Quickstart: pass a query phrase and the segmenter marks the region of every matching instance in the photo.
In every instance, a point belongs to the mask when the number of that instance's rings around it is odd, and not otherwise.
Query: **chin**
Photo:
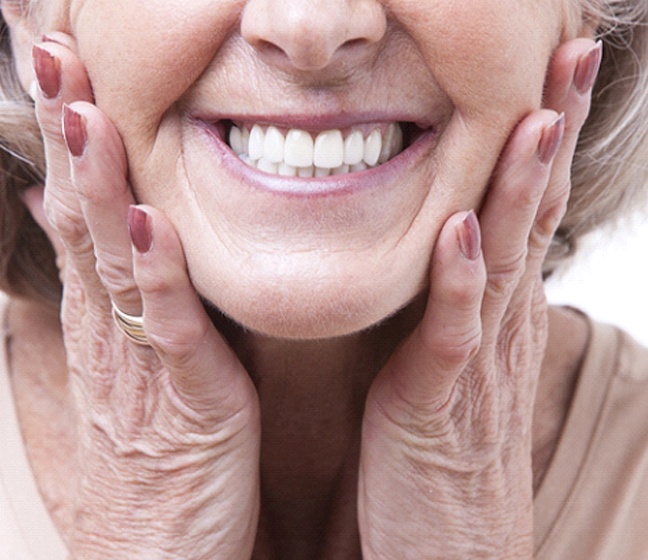
[[[312,340],[348,336],[370,328],[396,313],[410,302],[420,290],[418,286],[394,290],[392,283],[388,281],[369,287],[366,282],[352,282],[341,278],[336,280],[308,282],[300,279],[296,282],[285,281],[281,282],[273,281],[250,286],[240,283],[215,296],[208,287],[207,294],[199,288],[204,298],[232,320],[247,330],[273,338],[297,340]],[[400,283],[401,288],[406,284]]]

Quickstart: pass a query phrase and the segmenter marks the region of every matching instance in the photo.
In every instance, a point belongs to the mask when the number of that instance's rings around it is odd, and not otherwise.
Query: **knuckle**
[[[84,223],[78,219],[78,217],[66,212],[60,212],[49,218],[50,224],[59,234],[68,247],[72,247],[77,250],[84,251],[92,248],[92,242],[88,231]]]
[[[46,217],[48,221],[52,226],[67,243],[72,244],[79,242],[84,242],[88,236],[88,231],[83,217],[80,212],[61,201],[53,200],[51,196],[46,196],[43,204]]]
[[[150,297],[164,297],[171,289],[171,283],[165,275],[161,274],[149,273],[153,271],[144,271],[140,269],[136,278],[138,287],[140,291]]]
[[[462,310],[469,310],[475,307],[479,302],[481,295],[481,291],[470,278],[461,277],[454,279],[447,285],[445,295],[447,300],[452,303],[453,307]]]
[[[562,183],[555,189],[551,196],[542,206],[539,211],[533,231],[536,235],[543,239],[551,238],[559,226],[567,210],[569,193],[571,189],[571,182],[568,180]]]
[[[205,341],[208,335],[208,326],[204,321],[186,322],[174,324],[172,328],[168,328],[168,325],[153,325],[147,332],[147,338],[158,354],[164,361],[169,362],[179,369],[187,369],[193,362],[196,348]]]
[[[532,344],[531,336],[527,321],[521,317],[509,317],[504,323],[498,343],[499,353],[502,358],[503,366],[510,377],[515,377],[524,375],[528,370],[529,355]]]
[[[453,364],[462,364],[474,358],[480,348],[481,340],[481,329],[472,327],[472,329],[456,333],[446,337],[443,343],[442,351],[439,354],[439,359],[443,361],[446,365]]]
[[[111,294],[116,296],[129,294],[135,287],[135,283],[132,277],[130,266],[130,262],[125,262],[124,259],[114,258],[108,258],[102,254],[102,258],[98,258],[96,264],[96,271],[103,284],[108,289]]]
[[[488,272],[487,291],[490,296],[497,298],[505,298],[510,297],[517,286],[525,270],[528,249],[525,247],[522,251],[512,255],[498,263],[490,266]]]
[[[452,327],[448,326],[442,330],[442,332],[436,335],[429,336],[426,344],[429,353],[437,367],[443,370],[453,370],[471,360],[478,353],[481,343],[482,334],[479,322],[474,322],[467,326],[463,324]]]

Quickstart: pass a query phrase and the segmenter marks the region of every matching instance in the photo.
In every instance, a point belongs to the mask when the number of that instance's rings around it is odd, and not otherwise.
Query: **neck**
[[[314,340],[280,340],[239,330],[221,323],[222,318],[214,318],[220,330],[224,332],[255,382],[260,399],[263,429],[261,454],[262,512],[261,535],[272,535],[271,544],[256,553],[258,558],[358,558],[355,507],[360,431],[365,401],[371,383],[399,342],[419,322],[422,306],[417,303],[383,323],[366,331],[343,337]],[[335,541],[328,541],[323,535],[335,535]]]

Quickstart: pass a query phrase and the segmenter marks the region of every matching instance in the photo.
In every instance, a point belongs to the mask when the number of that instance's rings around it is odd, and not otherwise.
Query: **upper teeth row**
[[[402,151],[403,137],[400,126],[394,122],[386,126],[384,136],[380,128],[376,128],[365,138],[360,130],[352,130],[345,139],[341,130],[335,129],[320,132],[315,138],[309,132],[298,129],[290,129],[285,136],[276,126],[270,126],[265,129],[256,124],[252,128],[232,126],[229,136],[230,148],[246,162],[267,172],[285,175],[320,176],[332,173],[341,173],[366,169],[387,161]]]

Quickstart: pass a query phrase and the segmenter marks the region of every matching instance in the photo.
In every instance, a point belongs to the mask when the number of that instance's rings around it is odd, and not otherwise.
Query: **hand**
[[[88,78],[69,37],[58,32],[34,48],[35,71],[41,88],[35,107],[45,143],[47,176],[43,197],[37,189],[25,197],[36,217],[46,229],[57,249],[64,288],[62,319],[71,385],[77,408],[79,480],[74,498],[76,523],[70,546],[73,558],[249,558],[254,544],[259,506],[259,456],[260,424],[257,395],[249,376],[211,323],[188,277],[181,244],[166,216],[150,207],[130,207],[136,203],[126,180],[127,166],[122,142],[115,128],[94,104]],[[111,301],[126,313],[144,316],[144,328],[151,346],[139,346],[126,339],[111,317]],[[43,220],[42,202],[48,221]]]
[[[534,397],[547,337],[547,309],[542,280],[542,263],[565,210],[570,188],[570,168],[578,134],[589,110],[590,90],[600,55],[592,41],[580,39],[566,43],[556,52],[547,76],[547,108],[528,115],[516,128],[502,154],[478,220],[474,213],[460,213],[450,217],[440,234],[432,259],[429,297],[423,319],[411,336],[399,347],[374,382],[367,401],[363,427],[359,488],[359,523],[364,558],[531,559],[533,555],[531,434]]]

